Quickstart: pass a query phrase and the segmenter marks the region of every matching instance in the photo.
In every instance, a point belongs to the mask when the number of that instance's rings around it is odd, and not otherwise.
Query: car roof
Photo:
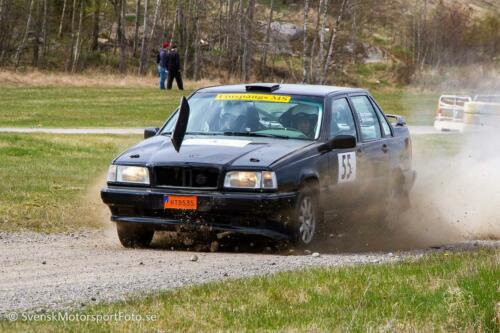
[[[253,83],[249,84],[224,85],[208,87],[199,89],[197,92],[208,93],[248,93],[247,86],[252,86],[256,87],[263,86],[279,86],[271,91],[261,90],[253,90],[252,93],[256,92],[259,93],[261,92],[296,95],[317,96],[323,97],[335,93],[367,93],[367,91],[363,89],[333,86],[318,85],[300,84],[280,84],[258,83]]]

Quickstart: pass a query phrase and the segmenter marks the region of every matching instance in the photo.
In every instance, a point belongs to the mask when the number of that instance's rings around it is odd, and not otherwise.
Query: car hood
[[[143,141],[121,154],[114,162],[118,164],[162,165],[189,164],[208,164],[222,166],[245,167],[265,167],[303,147],[313,144],[312,141],[289,139],[249,137],[215,136],[186,136],[179,152],[174,149],[169,136],[159,135]]]

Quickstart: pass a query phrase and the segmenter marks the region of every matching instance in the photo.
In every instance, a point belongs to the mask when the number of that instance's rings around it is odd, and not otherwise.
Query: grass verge
[[[0,127],[137,127],[160,126],[178,105],[181,96],[188,95],[190,91],[181,92],[175,89],[170,91],[161,91],[155,87],[133,86],[118,87],[108,86],[83,86],[79,87],[71,86],[27,86],[21,87],[0,85]],[[374,91],[374,95],[386,113],[399,114],[405,116],[410,124],[432,124],[434,117],[438,96],[434,94],[411,92],[406,92],[402,90]]]
[[[404,116],[409,125],[432,125],[434,120],[437,105],[439,97],[438,93],[419,92],[411,90],[382,90],[378,91],[372,91],[373,95],[386,114],[395,114]]]
[[[101,207],[98,191],[88,198],[89,187],[95,183],[102,174],[102,179],[112,158],[123,149],[135,142],[139,141],[140,137],[136,136],[127,137],[119,136],[85,135],[86,136],[34,134],[24,135],[2,133],[0,137],[0,190],[0,230],[5,231],[29,230],[47,232],[71,230],[99,225],[96,215],[96,206]]]
[[[151,88],[138,87],[134,88],[130,87],[70,87],[0,87],[0,127],[137,127],[160,126],[178,105],[181,96],[188,95],[189,91],[182,92],[175,90],[166,92]]]
[[[29,331],[44,332],[70,331],[75,332],[164,332],[176,331],[191,332],[230,331],[234,332],[257,331],[367,332],[461,331],[470,332],[498,332],[500,316],[500,264],[500,253],[498,249],[485,249],[472,252],[447,253],[443,252],[427,255],[420,259],[391,264],[362,266],[342,268],[323,268],[278,274],[270,276],[235,280],[190,287],[163,293],[145,299],[98,305],[71,314],[94,316],[117,313],[139,315],[145,319],[147,315],[156,316],[156,320],[135,322],[121,320],[104,322],[86,321],[36,321],[0,322],[0,328],[5,332]]]

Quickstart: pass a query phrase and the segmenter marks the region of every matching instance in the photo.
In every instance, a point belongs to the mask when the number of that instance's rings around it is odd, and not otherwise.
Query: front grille
[[[174,166],[159,166],[154,168],[155,178],[157,186],[182,187],[195,188],[217,188],[219,173],[219,169],[207,167],[196,167]]]

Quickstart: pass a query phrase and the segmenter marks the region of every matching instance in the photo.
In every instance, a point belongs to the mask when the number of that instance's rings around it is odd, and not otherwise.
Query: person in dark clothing
[[[167,68],[168,72],[167,87],[170,90],[172,87],[173,81],[175,77],[175,79],[179,90],[183,90],[183,83],[180,68],[180,58],[175,44],[173,44],[167,57]]]
[[[165,81],[167,78],[168,72],[167,68],[168,56],[168,52],[167,50],[171,43],[167,42],[163,42],[162,49],[160,49],[160,51],[157,55],[157,61],[158,69],[160,76],[160,89],[165,89]]]

